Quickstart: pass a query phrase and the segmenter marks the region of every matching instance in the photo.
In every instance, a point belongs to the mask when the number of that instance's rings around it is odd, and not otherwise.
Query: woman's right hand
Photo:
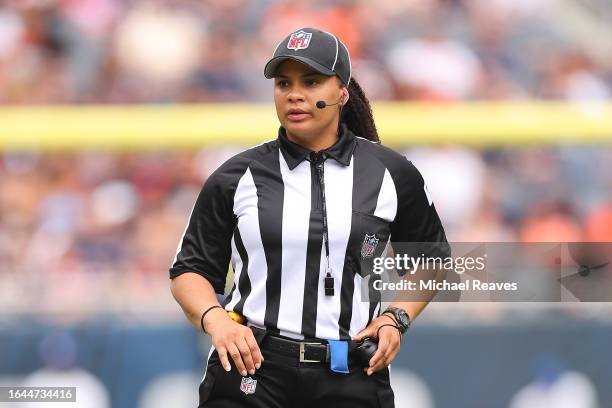
[[[211,336],[213,345],[217,351],[222,365],[226,371],[231,371],[231,366],[228,357],[228,353],[232,358],[238,370],[242,376],[247,376],[247,370],[250,375],[255,374],[255,369],[259,369],[264,359],[262,354],[251,329],[232,320],[224,309],[218,308],[210,311],[205,317],[203,322],[205,331]]]

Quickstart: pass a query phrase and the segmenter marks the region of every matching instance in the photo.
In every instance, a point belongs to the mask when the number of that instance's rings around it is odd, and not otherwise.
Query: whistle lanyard
[[[329,263],[329,248],[328,227],[326,207],[324,172],[324,163],[325,157],[323,152],[323,156],[317,156],[317,161],[315,165],[317,172],[322,198],[323,224],[323,241],[325,249],[326,259],[326,272],[324,280],[324,288],[326,296],[334,296],[334,279],[331,273],[331,269]]]

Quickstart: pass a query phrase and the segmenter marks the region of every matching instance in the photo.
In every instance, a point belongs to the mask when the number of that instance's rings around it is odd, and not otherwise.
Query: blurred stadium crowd
[[[41,154],[5,153],[0,160],[0,301],[4,311],[23,312],[39,310],[49,313],[69,313],[71,318],[83,318],[95,312],[120,311],[125,318],[160,318],[160,314],[177,311],[169,297],[167,272],[192,206],[204,180],[221,162],[244,147],[226,146],[222,148],[205,148],[198,152]],[[569,152],[559,148],[492,150],[476,151],[455,147],[433,149],[410,149],[405,152],[423,172],[444,223],[449,241],[524,242],[612,241],[612,151],[592,148],[571,148]]]
[[[437,101],[519,99],[608,99],[612,88],[612,46],[609,25],[602,19],[604,11],[611,12],[609,5],[603,9],[580,7],[598,1],[550,0],[307,0],[4,0],[0,6],[0,104],[76,103],[155,103],[209,101],[269,101],[269,84],[262,76],[263,65],[280,38],[298,27],[310,24],[335,32],[350,49],[353,60],[354,75],[363,85],[372,100],[432,100]]]
[[[352,51],[354,74],[372,100],[402,100],[433,101],[562,99],[608,101],[612,87],[612,49],[597,48],[601,43],[584,33],[568,32],[564,11],[572,2],[557,0],[369,0],[306,1],[186,0],[12,0],[0,4],[0,104],[95,104],[271,101],[271,84],[263,78],[263,65],[280,38],[307,20],[337,33]],[[0,160],[0,304],[4,311],[24,312],[37,310],[84,317],[99,311],[120,310],[125,318],[141,319],[178,310],[169,299],[167,272],[192,206],[204,180],[221,162],[245,146],[208,147],[197,152],[117,153],[2,153]],[[506,149],[470,149],[453,146],[404,150],[425,176],[451,241],[612,241],[612,150],[607,146],[558,146]]]

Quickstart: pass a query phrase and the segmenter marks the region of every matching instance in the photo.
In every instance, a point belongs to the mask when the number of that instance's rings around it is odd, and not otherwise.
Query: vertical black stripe
[[[380,276],[372,276],[369,282],[369,318],[367,324],[369,324],[373,319],[375,310],[381,300],[381,296],[380,291],[375,290],[374,285],[376,281],[381,279]]]
[[[278,150],[273,150],[265,158],[251,165],[251,169],[258,196],[258,213],[261,238],[266,257],[267,268],[266,285],[266,307],[264,319],[264,324],[269,331],[278,332],[278,321],[280,301],[282,261],[282,221],[284,194],[284,186],[280,169]]]
[[[238,228],[236,228],[234,234],[234,239],[236,247],[242,262],[242,268],[238,284],[238,290],[240,294],[240,298],[233,310],[241,314],[243,313],[244,304],[251,291],[251,283],[248,274],[248,263],[249,261],[248,254],[245,248]]]
[[[368,214],[373,214],[376,208],[378,197],[382,184],[384,176],[385,168],[379,161],[373,161],[371,156],[365,156],[364,152],[360,152],[356,149],[354,157],[353,188],[352,192],[353,198],[353,210]]]
[[[306,258],[306,264],[304,288],[304,294],[302,318],[302,334],[307,338],[313,338],[316,334],[316,323],[320,267],[322,246],[323,222],[322,207],[320,202],[321,196],[318,192],[319,184],[313,164],[311,162],[311,208],[308,235]]]
[[[359,255],[364,236],[361,236],[361,228],[354,228],[360,220],[359,215],[355,215],[355,211],[371,214],[375,211],[379,192],[382,185],[385,169],[381,162],[374,161],[358,148],[354,151],[353,162],[353,177],[352,202],[353,212],[351,222],[351,230],[345,255],[345,261],[343,271],[340,298],[339,339],[350,339],[349,333],[352,313],[354,290],[354,275],[360,259],[353,259],[352,248],[356,257]]]
[[[222,303],[221,301],[221,306],[224,308],[231,300],[233,296],[234,291],[236,290],[236,285],[234,281],[232,288],[229,293],[224,299]]]

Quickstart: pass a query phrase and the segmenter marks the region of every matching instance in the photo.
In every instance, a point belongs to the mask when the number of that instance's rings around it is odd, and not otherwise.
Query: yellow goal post
[[[94,105],[8,106],[0,107],[0,150],[70,151],[75,150],[166,150],[195,148],[213,144],[236,144],[250,146],[275,138],[279,124],[273,104],[245,104],[223,103],[219,104],[117,105]],[[612,103],[518,102],[433,103],[374,102],[373,108],[376,124],[383,144],[391,146],[458,144],[479,147],[499,147],[516,145],[551,144],[579,144],[610,143],[612,139]]]

